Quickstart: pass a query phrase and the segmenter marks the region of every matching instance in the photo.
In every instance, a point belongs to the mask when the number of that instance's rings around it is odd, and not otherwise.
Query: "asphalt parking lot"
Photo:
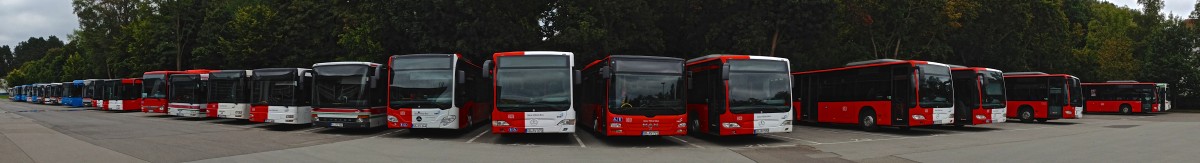
[[[916,162],[1190,162],[1199,158],[1194,148],[1200,145],[1200,121],[1200,113],[1162,113],[1139,115],[1118,115],[1090,114],[1081,119],[1054,120],[1047,123],[1002,123],[963,127],[928,127],[905,130],[885,128],[877,132],[863,132],[851,126],[815,124],[796,125],[795,132],[731,137],[695,136],[648,137],[596,137],[586,130],[571,134],[501,136],[490,133],[487,127],[475,127],[461,131],[436,130],[348,129],[315,128],[305,125],[254,123],[231,119],[186,118],[136,112],[114,112],[3,101],[0,105],[0,156],[0,162],[323,162],[519,162],[542,161],[578,162]]]

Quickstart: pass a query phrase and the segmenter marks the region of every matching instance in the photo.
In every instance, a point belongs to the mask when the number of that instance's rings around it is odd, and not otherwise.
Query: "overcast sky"
[[[27,40],[30,37],[46,37],[54,35],[66,41],[66,35],[69,34],[78,27],[78,18],[74,15],[70,0],[0,0],[0,45],[8,45],[14,48],[19,42]]]
[[[27,40],[30,37],[46,37],[52,35],[58,36],[61,39],[67,40],[66,35],[71,33],[78,25],[78,19],[73,13],[71,4],[71,0],[0,0],[0,36],[0,45],[7,45],[14,47],[21,41]],[[1192,0],[1165,0],[1164,8],[1164,12],[1173,14],[1182,17],[1186,17],[1192,10],[1196,1]],[[1118,5],[1136,9],[1142,8],[1137,4],[1137,0],[1106,0]]]

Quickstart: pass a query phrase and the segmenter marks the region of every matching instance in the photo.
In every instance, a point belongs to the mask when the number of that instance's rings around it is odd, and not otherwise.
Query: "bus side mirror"
[[[485,78],[491,78],[491,71],[493,62],[492,60],[488,60],[484,62],[482,69],[482,77]]]
[[[576,84],[580,84],[582,80],[581,79],[581,72],[578,70],[573,70],[573,83]]]
[[[730,76],[730,66],[728,65],[723,65],[721,69],[721,74],[722,80],[728,80]]]
[[[456,74],[456,82],[459,84],[464,84],[465,82],[465,72],[461,70],[458,70]]]
[[[600,68],[600,70],[601,76],[606,79],[610,78],[612,77],[611,68],[607,66]]]
[[[379,79],[379,75],[382,68],[380,67],[376,67],[375,69],[375,73],[369,78],[370,80],[370,88],[377,88],[377,84]]]
[[[688,71],[686,75],[686,79],[687,81],[686,86],[687,84],[687,89],[689,90],[693,89],[693,73],[692,71]]]

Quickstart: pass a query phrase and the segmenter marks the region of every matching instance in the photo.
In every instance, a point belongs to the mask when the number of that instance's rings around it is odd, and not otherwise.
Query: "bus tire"
[[[1034,121],[1033,114],[1033,110],[1027,107],[1023,107],[1018,113],[1018,116],[1021,121],[1026,123],[1030,123]]]
[[[859,118],[860,120],[859,121],[860,125],[864,131],[874,131],[878,130],[877,122],[877,118],[873,110],[863,110],[860,114]]]
[[[1119,110],[1121,114],[1127,114],[1125,115],[1132,114],[1132,110],[1130,105],[1126,104],[1122,104],[1120,107],[1120,110]]]

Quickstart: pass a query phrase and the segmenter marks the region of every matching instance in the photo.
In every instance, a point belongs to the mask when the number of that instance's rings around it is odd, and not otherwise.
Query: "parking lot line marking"
[[[678,138],[674,136],[670,136],[669,138],[676,140],[689,145],[694,147],[701,148],[705,148],[705,147],[697,145],[698,144],[694,144],[682,139]]]
[[[401,130],[396,130],[382,134],[376,135],[368,138],[376,138],[381,136],[390,135],[401,131],[405,131],[407,129],[399,129]]]
[[[586,148],[586,146],[583,142],[578,136],[578,134],[571,133],[573,134],[571,134],[577,142],[578,144],[579,142],[579,146],[583,148]]]
[[[825,131],[839,133],[852,133],[863,134],[881,136],[897,138],[901,137],[905,137],[906,136],[901,136],[882,134],[856,131],[848,130],[836,130],[828,129],[813,127],[805,127],[810,130]]]
[[[465,143],[471,143],[483,135],[489,132],[491,130],[489,129],[485,129],[485,131],[484,131],[470,139]]]
[[[800,141],[808,143],[815,145],[822,144],[822,143],[817,142],[809,140],[802,139],[789,137],[777,135],[767,134],[764,135],[780,138],[787,139],[791,140]]]

